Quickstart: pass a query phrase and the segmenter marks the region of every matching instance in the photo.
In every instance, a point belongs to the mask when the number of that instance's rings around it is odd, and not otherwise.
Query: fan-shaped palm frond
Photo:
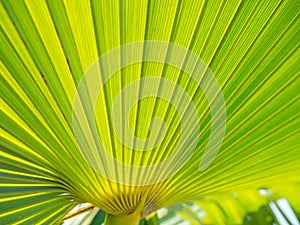
[[[88,202],[108,213],[106,224],[135,224],[140,218],[169,205],[210,195],[249,189],[299,183],[300,161],[300,104],[299,97],[300,81],[299,77],[300,65],[299,43],[300,29],[300,2],[295,0],[253,1],[151,1],[130,0],[126,1],[78,0],[71,1],[37,0],[1,0],[0,9],[1,26],[0,99],[1,197],[0,224],[58,224],[76,204]],[[124,95],[119,95],[122,90],[126,90]]]

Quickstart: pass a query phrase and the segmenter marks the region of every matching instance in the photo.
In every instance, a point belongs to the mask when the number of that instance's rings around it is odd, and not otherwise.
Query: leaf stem
[[[67,215],[63,218],[63,221],[74,217],[78,215],[91,210],[95,208],[96,207],[92,205],[88,205],[88,206],[81,208],[74,212]]]
[[[127,215],[118,215],[116,216],[109,214],[106,215],[106,219],[105,220],[104,225],[119,225],[123,224],[130,225],[138,225],[139,222],[141,218],[141,216],[140,212],[136,211],[132,213]]]
[[[138,225],[141,218],[142,218],[144,207],[146,196],[146,194],[140,201],[138,205],[134,211],[128,214],[115,215],[107,214],[106,217],[104,224],[105,225],[123,225],[121,224],[128,225]]]

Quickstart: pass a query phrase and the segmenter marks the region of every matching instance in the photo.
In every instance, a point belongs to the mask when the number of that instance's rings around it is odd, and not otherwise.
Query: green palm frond
[[[300,1],[295,0],[253,1],[181,1],[93,0],[55,1],[25,0],[19,1],[1,0],[0,9],[1,30],[0,35],[0,107],[0,180],[0,224],[59,224],[67,213],[78,204],[87,202],[108,213],[107,220],[132,220],[132,224],[160,208],[206,196],[262,187],[272,188],[284,184],[291,187],[300,181],[300,91],[300,41]],[[80,146],[73,129],[75,117],[73,103],[78,93],[84,107],[88,107],[95,89],[89,88],[77,93],[77,88],[85,75],[98,59],[124,44],[143,43],[148,39],[170,44],[192,51],[184,58],[184,65],[194,65],[192,55],[199,57],[206,66],[201,72],[200,80],[194,80],[187,71],[170,64],[143,60],[152,55],[169,59],[181,59],[182,55],[175,53],[175,48],[147,49],[148,45],[141,45],[137,52],[132,54],[132,58],[137,57],[140,61],[116,71],[107,82],[98,97],[94,111],[84,111],[83,116],[96,115],[95,123],[97,132],[109,156],[99,154],[96,148],[89,149],[94,138]],[[154,76],[175,83],[189,96],[196,108],[197,121],[184,120],[190,125],[199,124],[200,132],[190,131],[198,137],[186,135],[183,141],[188,146],[195,144],[195,151],[183,166],[181,159],[158,171],[124,169],[128,165],[141,168],[164,161],[174,153],[184,129],[180,129],[180,114],[174,105],[161,98],[151,97],[139,99],[146,90],[174,96],[178,93],[164,82],[160,82],[157,89],[153,90],[150,82],[141,82],[130,91],[129,99],[137,100],[130,112],[129,117],[125,118],[126,101],[121,98],[121,104],[117,106],[120,113],[118,120],[111,120],[114,101],[122,90],[136,80]],[[226,130],[222,145],[216,156],[214,151],[206,151],[214,123],[210,104],[220,96],[224,97],[226,108]],[[165,123],[166,133],[161,143],[144,141],[143,149],[136,150],[135,136],[143,141],[156,136],[159,140],[161,128],[151,129],[152,118],[161,118]],[[123,63],[131,57],[125,56],[121,52],[105,64],[100,61],[100,79],[105,76],[104,71]],[[223,93],[212,92],[211,101],[202,87],[213,88],[204,79],[211,71]],[[132,133],[127,146],[116,135],[113,124],[128,126]],[[208,156],[210,164],[199,172],[199,166],[203,156]],[[222,105],[217,105],[216,114],[220,118],[225,115]],[[123,164],[121,168],[107,160],[110,156]],[[102,173],[112,174],[115,179],[107,179]],[[216,131],[222,132],[221,118]],[[85,137],[91,131],[83,130],[81,134]],[[172,167],[181,169],[173,173]],[[100,174],[98,167],[106,170]],[[146,183],[154,179],[160,182]],[[166,179],[159,179],[170,173]],[[144,151],[153,146],[152,151]],[[123,137],[129,133],[122,132]]]

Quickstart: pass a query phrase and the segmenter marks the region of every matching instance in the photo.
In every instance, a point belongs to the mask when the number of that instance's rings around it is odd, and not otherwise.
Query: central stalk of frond
[[[144,207],[144,200],[142,200],[134,212],[127,214],[115,215],[107,214],[106,217],[104,224],[105,225],[138,225],[143,213]]]

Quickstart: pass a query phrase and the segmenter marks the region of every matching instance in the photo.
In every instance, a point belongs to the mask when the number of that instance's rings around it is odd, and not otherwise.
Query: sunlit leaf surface
[[[289,187],[300,182],[300,78],[300,54],[299,50],[300,24],[300,0],[248,1],[173,1],[103,0],[83,1],[1,0],[0,9],[1,30],[0,35],[0,163],[1,167],[0,202],[0,224],[58,224],[69,211],[78,204],[88,202],[112,215],[128,214],[138,209],[143,216],[162,208],[176,203],[222,193],[230,193],[244,189],[270,188],[284,184]],[[107,179],[90,166],[78,146],[72,127],[72,108],[76,90],[84,73],[100,56],[121,45],[146,40],[156,40],[174,43],[193,52],[211,69],[222,91],[226,107],[226,131],[222,145],[217,155],[204,171],[199,171],[199,165],[209,141],[212,123],[209,100],[187,73],[171,65],[153,62],[136,63],[116,72],[105,85],[95,107],[96,123],[99,135],[109,154],[123,163],[141,167],[157,163],[170,157],[183,130],[177,129],[181,122],[175,107],[163,100],[154,96],[140,100],[131,109],[129,118],[119,117],[126,121],[134,136],[144,139],[159,134],[160,129],[149,131],[151,119],[157,116],[165,121],[166,131],[163,141],[152,151],[138,151],[123,144],[115,135],[110,118],[113,102],[122,89],[134,80],[151,76],[166,78],[178,84],[190,96],[196,107],[200,130],[193,155],[176,173],[164,180],[145,186],[129,185]],[[162,176],[168,169],[140,174],[125,174],[113,164],[104,167],[117,177],[123,176],[133,184]],[[136,100],[148,84],[141,85],[132,91]],[[98,167],[106,158],[95,157]],[[126,102],[118,108],[123,113]]]

